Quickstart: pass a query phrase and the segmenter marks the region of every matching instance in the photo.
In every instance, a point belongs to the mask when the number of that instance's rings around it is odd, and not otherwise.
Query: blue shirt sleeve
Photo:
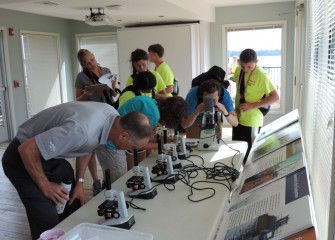
[[[198,101],[197,95],[198,87],[199,86],[194,86],[196,87],[191,88],[188,93],[185,99],[188,105],[188,116],[193,114],[196,108]]]
[[[234,111],[234,109],[233,102],[229,93],[225,88],[223,88],[224,92],[224,97],[223,95],[222,103],[225,107],[228,112],[230,112]]]

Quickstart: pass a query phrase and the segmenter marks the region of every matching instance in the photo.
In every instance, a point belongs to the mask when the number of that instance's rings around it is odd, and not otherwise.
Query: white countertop
[[[203,172],[199,171],[197,176],[191,180],[192,183],[198,181],[208,181],[213,183],[207,183],[201,182],[195,186],[200,187],[214,188],[216,192],[214,196],[201,202],[192,202],[187,198],[191,192],[191,188],[179,180],[175,184],[175,189],[171,192],[162,185],[156,187],[158,194],[152,199],[142,199],[134,198],[133,203],[147,210],[145,211],[129,208],[128,211],[134,215],[135,223],[130,230],[153,234],[154,239],[163,240],[179,239],[186,240],[188,239],[197,240],[213,239],[217,228],[220,217],[226,204],[230,193],[227,188],[218,182],[229,184],[225,181],[215,181],[211,179],[206,179]],[[234,169],[240,169],[247,146],[247,142],[229,141],[225,141],[228,145],[222,144],[217,152],[207,151],[197,151],[196,148],[191,152],[191,155],[200,155],[205,161],[204,166],[210,168],[217,162],[221,162],[231,167],[232,159],[233,158]],[[98,224],[103,218],[96,213],[99,205],[106,200],[103,191],[55,227],[68,231],[77,225],[85,222]],[[127,201],[132,199],[127,195],[134,190],[126,187],[126,182],[130,177],[134,175],[132,171],[129,171],[115,182],[112,186],[113,190],[123,191]],[[151,168],[156,164],[157,152],[154,152],[151,156],[140,163],[140,166],[148,166],[150,174],[154,177],[151,173]],[[195,200],[210,196],[213,190],[208,190],[198,191],[194,190],[192,198]],[[187,158],[199,166],[201,166],[201,158],[194,156]],[[183,166],[190,163],[186,160],[180,160]],[[237,152],[233,148],[241,152],[232,158]],[[152,182],[153,187],[158,183]]]

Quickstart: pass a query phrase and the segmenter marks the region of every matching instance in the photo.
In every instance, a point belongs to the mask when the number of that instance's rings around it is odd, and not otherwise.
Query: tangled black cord
[[[200,202],[213,197],[217,191],[211,187],[197,187],[197,185],[202,183],[209,184],[218,184],[222,185],[226,188],[231,192],[232,188],[230,181],[235,181],[239,176],[239,171],[234,168],[234,160],[236,156],[240,153],[240,151],[231,147],[222,139],[219,140],[228,147],[236,152],[231,159],[231,167],[219,162],[215,163],[213,167],[209,168],[204,166],[205,162],[202,156],[196,155],[189,155],[189,159],[191,156],[200,158],[202,162],[200,167],[193,163],[190,159],[183,160],[184,163],[189,161],[189,163],[185,165],[180,169],[175,171],[179,171],[176,175],[181,182],[190,187],[190,194],[186,197],[192,202]],[[160,185],[164,185],[165,188],[170,191],[175,191],[175,184],[167,181],[162,180],[162,182],[155,185],[150,190]],[[196,200],[192,199],[193,193],[194,195],[194,190],[199,191],[210,191],[209,195],[203,198],[197,199]],[[191,183],[191,179],[196,178],[199,174],[200,171],[204,172],[206,179],[210,179],[214,181],[206,181],[204,180]],[[138,206],[131,202],[137,197],[135,196],[128,202],[131,207],[135,209],[147,210]],[[191,152],[192,148],[187,145],[187,149]]]
[[[190,187],[190,194],[187,196],[190,201],[195,202],[199,202],[210,198],[214,196],[216,192],[215,188],[209,187],[197,187],[197,185],[201,183],[212,184],[218,184],[222,185],[230,191],[233,189],[230,183],[230,179],[234,181],[238,177],[239,173],[237,170],[222,163],[216,163],[213,168],[206,168],[204,165],[204,160],[201,156],[197,155],[190,155],[199,158],[203,161],[202,162],[201,166],[196,166],[193,162],[189,161],[191,163],[186,165],[181,169],[179,170],[178,175],[179,180],[186,185]],[[192,199],[193,193],[194,195],[194,190],[201,191],[210,191],[209,195],[203,198],[199,199]],[[199,175],[200,171],[204,172],[206,176],[206,179],[211,179],[215,181],[196,181],[192,184],[190,180],[195,178]]]
[[[159,183],[154,186],[153,186],[148,190],[147,190],[148,192],[152,190],[158,186],[160,185],[164,185],[167,190],[171,191],[175,190],[175,185],[173,183],[163,182],[161,183]],[[131,208],[145,211],[147,209],[137,206],[139,205],[134,204],[133,201],[135,198],[141,194],[143,193],[141,192],[140,192],[136,195],[132,196],[132,199],[130,201],[126,201],[126,202]],[[172,186],[171,188],[167,186]]]

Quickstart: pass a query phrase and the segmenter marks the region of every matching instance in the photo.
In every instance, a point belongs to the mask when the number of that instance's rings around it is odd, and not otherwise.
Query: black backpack
[[[135,86],[131,85],[128,86],[124,89],[123,90],[120,94],[120,95],[117,100],[113,103],[112,102],[112,106],[116,109],[120,108],[119,107],[119,99],[123,93],[128,92],[126,91],[131,91],[137,96],[141,95],[141,93]]]
[[[113,103],[112,102],[112,106],[116,109],[120,108],[119,107],[119,99],[123,93],[128,92],[126,91],[131,91],[136,95],[134,96],[138,96],[142,95],[140,90],[135,86],[134,85],[130,85],[128,86],[124,89],[123,90],[120,94],[117,100]],[[155,90],[153,87],[152,92],[152,98],[155,98]],[[133,80],[136,80],[134,79],[138,76],[135,74],[132,75]]]
[[[201,74],[193,79],[191,87],[197,86],[201,84],[203,82],[207,80],[214,79],[220,82],[222,86],[226,89],[228,88],[230,84],[228,80],[224,80],[226,73],[223,69],[215,65],[208,70],[208,71]],[[200,88],[198,88],[197,95],[198,100],[198,104],[201,102],[202,96],[200,96]],[[219,98],[219,102],[222,102],[222,100],[224,96],[224,90],[222,90],[220,95]]]

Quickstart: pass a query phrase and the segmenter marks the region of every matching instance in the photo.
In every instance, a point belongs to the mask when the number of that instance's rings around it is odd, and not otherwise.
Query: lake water
[[[258,56],[258,63],[257,65],[264,67],[281,67],[281,56]],[[229,59],[230,62],[232,62],[232,59]]]

